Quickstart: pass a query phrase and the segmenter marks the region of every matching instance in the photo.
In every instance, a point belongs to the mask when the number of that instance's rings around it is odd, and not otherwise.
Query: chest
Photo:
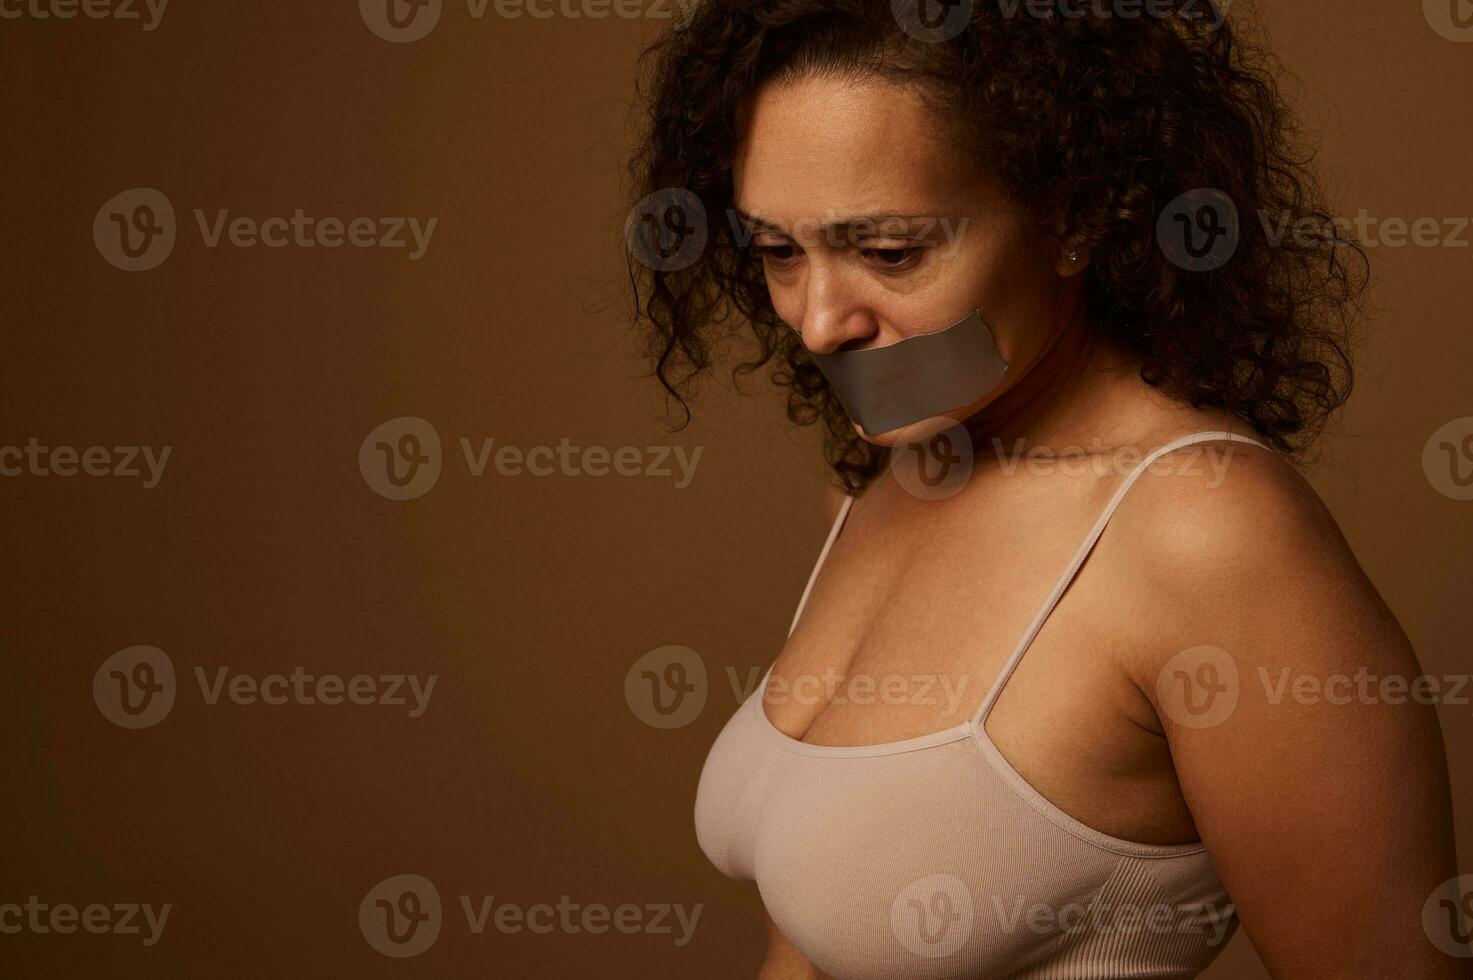
[[[862,746],[913,739],[971,722],[995,691],[985,719],[985,735],[1018,771],[1050,801],[1093,826],[1127,839],[1169,842],[1192,841],[1196,831],[1177,788],[1165,740],[1149,730],[1150,705],[1123,666],[1141,606],[1126,570],[1101,540],[1052,609],[1048,602],[1089,533],[1111,488],[1101,484],[1050,485],[1014,480],[968,487],[975,496],[950,502],[910,501],[882,493],[855,502],[817,575],[796,626],[773,667],[761,706],[774,727],[794,739],[820,746]],[[1021,659],[1013,658],[1032,634]]]
[[[866,744],[909,737],[963,723],[975,712],[1022,641],[1093,524],[1100,489],[1089,484],[1027,485],[1001,479],[968,488],[967,496],[942,502],[913,500],[881,483],[854,503],[818,572],[797,624],[777,660],[767,694],[768,717],[784,732],[817,744]],[[1028,650],[1028,660],[1053,661],[1048,648],[1074,650],[1067,662],[1046,664],[1044,685],[1058,693],[1083,680],[1097,695],[1111,669],[1098,649],[1109,642],[1110,623],[1097,615],[1109,598],[1094,580],[1079,576],[1070,584],[1068,610],[1058,603]],[[1046,706],[1032,703],[1033,714]]]

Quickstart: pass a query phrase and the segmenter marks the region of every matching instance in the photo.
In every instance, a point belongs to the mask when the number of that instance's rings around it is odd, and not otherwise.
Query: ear
[[[1066,278],[1072,277],[1083,271],[1089,265],[1090,257],[1088,250],[1077,243],[1066,241],[1061,246],[1058,259],[1056,263],[1056,270],[1061,277]]]

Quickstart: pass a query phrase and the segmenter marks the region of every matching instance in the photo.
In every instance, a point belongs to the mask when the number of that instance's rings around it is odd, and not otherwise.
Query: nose
[[[857,349],[868,345],[878,334],[878,324],[872,312],[860,301],[858,292],[839,271],[814,262],[809,265],[800,331],[805,348],[814,353],[826,354],[845,349]]]

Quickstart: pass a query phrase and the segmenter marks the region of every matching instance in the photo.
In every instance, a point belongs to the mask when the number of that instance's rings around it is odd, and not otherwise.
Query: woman
[[[695,824],[702,849],[723,873],[756,881],[772,927],[761,978],[1189,977],[1207,967],[1240,921],[1275,978],[1466,976],[1446,766],[1433,707],[1375,684],[1346,688],[1345,678],[1414,679],[1421,673],[1406,637],[1355,561],[1329,514],[1291,464],[1350,390],[1347,338],[1365,276],[1363,251],[1337,236],[1262,55],[1203,0],[1110,8],[985,0],[943,6],[875,0],[709,0],[650,50],[649,128],[634,165],[644,206],[632,227],[639,302],[661,381],[680,399],[732,337],[755,336],[758,352],[741,371],[772,364],[796,423],[823,422],[835,486],[828,500],[831,529],[780,654],[714,745],[699,783]]]

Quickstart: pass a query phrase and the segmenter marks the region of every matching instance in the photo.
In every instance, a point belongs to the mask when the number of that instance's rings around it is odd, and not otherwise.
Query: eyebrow
[[[822,232],[830,232],[862,225],[873,227],[888,221],[912,222],[918,220],[937,221],[935,216],[892,211],[850,216],[822,225],[818,230]],[[781,227],[750,214],[737,206],[730,209],[748,230],[755,233],[768,232],[782,234],[787,234]]]

